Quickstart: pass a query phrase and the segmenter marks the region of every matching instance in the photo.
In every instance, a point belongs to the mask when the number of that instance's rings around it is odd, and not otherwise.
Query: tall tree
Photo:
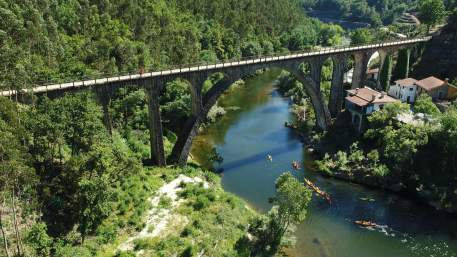
[[[411,50],[409,49],[401,49],[398,53],[398,57],[396,65],[392,76],[394,80],[403,79],[407,78],[409,76],[410,64],[410,60]]]
[[[383,90],[387,92],[389,89],[391,81],[392,73],[392,56],[389,54],[388,54],[385,59],[385,60],[381,69],[380,76],[380,85]]]
[[[290,245],[288,241],[292,237],[295,230],[295,226],[305,219],[308,205],[311,199],[312,194],[310,190],[301,183],[289,173],[285,173],[276,180],[276,195],[272,199],[273,207],[266,217],[256,220],[249,229],[250,233],[256,237],[252,251],[255,256],[274,256],[282,246]]]
[[[443,21],[447,14],[445,6],[443,0],[420,0],[419,5],[419,18],[421,22],[427,25],[427,29],[430,33],[431,28],[436,25]]]
[[[374,36],[372,32],[368,29],[364,28],[360,29],[358,29],[351,33],[351,44],[353,45],[357,45],[369,43],[373,41],[374,40]]]

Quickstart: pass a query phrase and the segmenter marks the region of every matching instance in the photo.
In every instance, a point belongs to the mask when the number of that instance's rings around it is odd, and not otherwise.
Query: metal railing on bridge
[[[318,49],[315,48],[299,51],[258,56],[243,57],[229,60],[213,62],[214,63],[202,62],[171,66],[166,69],[158,71],[152,71],[132,73],[102,74],[94,75],[90,78],[84,78],[80,80],[74,80],[70,82],[54,82],[50,81],[38,83],[35,87],[20,90],[21,93],[29,94],[40,93],[83,87],[89,87],[117,82],[130,81],[147,78],[173,75],[192,72],[205,71],[238,66],[272,62],[291,59],[340,53],[353,52],[369,49],[374,49],[392,46],[405,45],[416,43],[429,41],[431,37],[416,38],[388,41],[380,43],[359,45],[355,46],[346,46],[326,47]],[[16,90],[9,90],[5,91],[0,91],[0,96],[12,96],[18,93]]]

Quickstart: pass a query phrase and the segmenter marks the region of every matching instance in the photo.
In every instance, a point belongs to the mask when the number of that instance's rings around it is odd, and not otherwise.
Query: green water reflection
[[[309,178],[332,195],[333,202],[331,206],[321,199],[314,197],[306,221],[298,228],[295,255],[301,257],[408,257],[412,256],[425,257],[457,256],[457,223],[455,218],[432,210],[427,206],[387,193],[368,189],[361,186],[324,178],[304,168],[299,172],[292,172],[298,179]],[[274,184],[277,177],[285,171],[291,170],[291,162],[295,160],[309,162],[299,138],[290,130],[284,127],[284,122],[290,119],[289,101],[278,95],[274,88],[274,81],[279,73],[274,70],[248,80],[245,87],[232,93],[219,102],[223,106],[238,106],[240,110],[230,112],[216,123],[210,126],[195,140],[192,151],[192,156],[208,167],[214,165],[207,159],[214,146],[224,160],[221,164],[214,164],[215,168],[223,173],[222,182],[225,190],[232,192],[243,198],[252,206],[262,212],[268,211],[270,207],[268,200],[274,193]],[[381,229],[371,231],[357,227],[351,222],[360,219],[369,219],[385,226]],[[268,162],[266,158],[267,153],[273,155],[273,162]]]

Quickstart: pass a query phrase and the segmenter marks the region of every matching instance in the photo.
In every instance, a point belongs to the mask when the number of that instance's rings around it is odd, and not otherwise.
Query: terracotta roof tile
[[[417,82],[416,84],[420,87],[427,91],[429,91],[440,87],[446,84],[445,83],[445,82],[435,77],[431,76],[431,77],[426,78]]]
[[[412,78],[405,78],[407,79],[403,79],[395,81],[395,83],[400,85],[403,86],[409,86],[413,85],[418,82],[416,79]]]
[[[379,92],[367,87],[363,88],[355,89],[351,90],[347,90],[348,94],[348,95],[345,99],[348,101],[353,103],[361,107],[366,106],[371,103],[390,103],[397,102],[398,100],[389,96],[384,92]]]

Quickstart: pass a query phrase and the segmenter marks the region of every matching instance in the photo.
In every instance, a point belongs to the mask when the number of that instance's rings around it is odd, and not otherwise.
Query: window
[[[409,88],[410,91],[414,91],[413,90],[412,86],[411,88]]]

